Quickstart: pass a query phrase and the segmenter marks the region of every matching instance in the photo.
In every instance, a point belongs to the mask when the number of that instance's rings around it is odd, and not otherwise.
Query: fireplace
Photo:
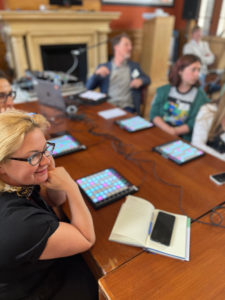
[[[0,11],[0,22],[3,36],[6,46],[7,52],[7,56],[11,59],[10,64],[14,70],[17,78],[24,76],[26,70],[30,69],[31,71],[49,69],[59,70],[56,68],[60,67],[61,71],[65,71],[70,65],[71,56],[69,54],[71,50],[84,45],[90,49],[79,57],[78,76],[84,80],[90,74],[94,72],[98,64],[107,61],[108,57],[107,52],[107,44],[102,42],[107,40],[110,29],[109,25],[110,21],[118,18],[121,13],[113,12],[101,12],[84,11],[62,10],[57,10],[53,11]],[[52,60],[56,60],[50,56],[64,55],[67,51],[68,57],[61,59],[56,58],[57,64],[52,66]],[[99,44],[98,47],[91,48],[91,46]],[[56,54],[51,54],[53,48]]]
[[[41,52],[43,68],[44,70],[59,71],[67,72],[71,67],[73,65],[74,61],[73,55],[71,53],[72,50],[81,49],[86,49],[86,44],[71,44],[69,45],[42,45],[41,48]],[[85,51],[82,54],[77,56],[77,63],[78,63],[76,68],[71,74],[76,76],[79,80],[85,82],[87,77],[87,54]]]

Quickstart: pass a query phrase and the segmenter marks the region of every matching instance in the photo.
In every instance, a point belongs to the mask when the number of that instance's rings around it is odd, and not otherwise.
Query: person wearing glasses
[[[13,108],[13,100],[14,100],[16,96],[16,92],[14,91],[12,91],[11,86],[7,78],[4,73],[0,71],[0,112],[4,112],[5,110]]]
[[[78,254],[89,249],[95,243],[95,233],[91,215],[79,191],[78,186],[63,167],[56,167],[52,155],[55,145],[46,141],[44,134],[50,125],[43,116],[38,114],[29,115],[28,113],[15,110],[8,110],[0,114],[0,216],[0,238],[1,242],[0,253],[0,299],[58,300],[65,299],[97,299],[97,284],[89,270]],[[67,198],[71,214],[70,223],[59,219],[53,208],[63,204]]]

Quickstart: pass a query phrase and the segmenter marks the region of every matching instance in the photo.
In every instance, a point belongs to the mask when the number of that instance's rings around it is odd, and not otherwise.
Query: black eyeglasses
[[[52,156],[55,147],[55,143],[50,143],[49,141],[46,145],[45,149],[41,152],[37,152],[30,156],[31,157],[25,158],[16,158],[14,157],[8,158],[12,160],[24,161],[28,162],[30,165],[34,166],[38,165],[41,161],[44,154],[47,157]]]
[[[13,97],[11,98],[14,99],[16,98],[16,91],[11,91],[7,94],[2,92],[0,92],[0,103],[5,103],[9,97]]]

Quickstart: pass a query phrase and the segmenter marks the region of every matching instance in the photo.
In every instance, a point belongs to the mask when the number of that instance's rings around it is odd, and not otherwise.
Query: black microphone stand
[[[88,47],[76,49],[77,50],[72,50],[70,53],[72,54],[73,58],[74,59],[73,64],[66,73],[70,75],[71,73],[75,71],[77,67],[79,62],[78,57],[80,55],[86,52],[90,49],[97,47],[108,42],[108,40],[107,40],[100,42],[96,44],[92,45]]]

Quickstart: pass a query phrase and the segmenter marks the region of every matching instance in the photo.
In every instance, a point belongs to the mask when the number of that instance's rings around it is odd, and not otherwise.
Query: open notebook
[[[190,220],[187,216],[176,214],[168,214],[175,216],[175,221],[172,234],[170,245],[168,246],[158,242],[151,240],[151,236],[158,213],[161,210],[155,209],[153,205],[148,201],[141,198],[129,195],[126,200],[122,205],[110,235],[109,240],[134,246],[138,246],[143,248],[148,251],[187,261],[189,260],[190,240]]]

